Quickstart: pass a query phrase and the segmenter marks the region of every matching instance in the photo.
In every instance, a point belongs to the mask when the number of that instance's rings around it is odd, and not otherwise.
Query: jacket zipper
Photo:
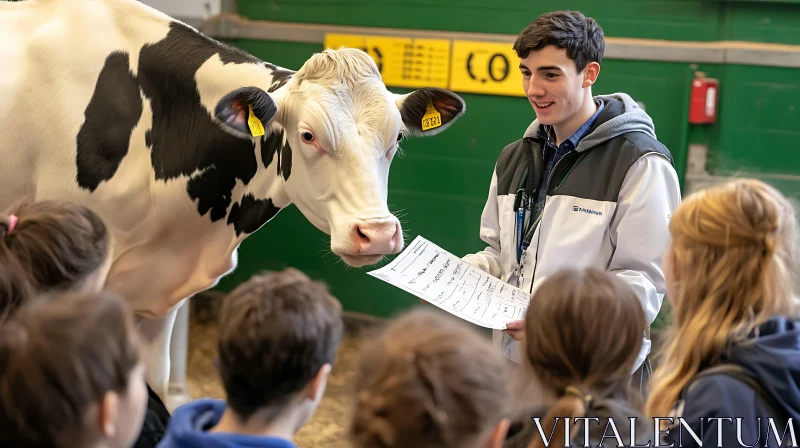
[[[568,154],[563,157],[555,164],[553,168],[549,174],[547,181],[545,185],[545,201],[540,212],[535,224],[537,227],[541,221],[543,215],[546,207],[546,196],[548,196],[551,179],[552,181],[553,174],[557,172],[557,168],[564,159],[571,154]],[[540,244],[541,230],[537,239],[537,245],[536,250],[534,256],[534,268],[532,273],[531,282],[529,290],[529,295],[532,294],[532,287],[535,279],[535,275],[538,264],[538,252]]]

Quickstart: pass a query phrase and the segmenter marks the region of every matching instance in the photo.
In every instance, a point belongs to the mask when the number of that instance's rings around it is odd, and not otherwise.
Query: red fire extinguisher
[[[719,83],[717,79],[711,78],[706,78],[704,73],[698,72],[695,79],[692,81],[689,116],[689,122],[693,124],[701,124],[712,123],[716,121],[717,111],[718,91]]]

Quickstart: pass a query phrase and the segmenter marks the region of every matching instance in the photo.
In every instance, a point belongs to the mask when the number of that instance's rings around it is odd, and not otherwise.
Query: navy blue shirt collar
[[[596,112],[567,139],[562,142],[558,147],[558,149],[563,150],[569,145],[569,149],[575,149],[578,145],[581,139],[582,139],[587,135],[589,130],[594,123],[601,112],[604,108],[604,103],[601,101],[595,101],[597,108]],[[547,131],[553,128],[540,125],[537,130],[537,135],[543,139],[547,139]]]

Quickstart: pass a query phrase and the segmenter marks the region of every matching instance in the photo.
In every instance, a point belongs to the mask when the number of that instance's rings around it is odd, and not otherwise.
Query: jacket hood
[[[576,149],[579,152],[603,143],[622,134],[632,132],[643,132],[656,139],[654,123],[649,115],[628,95],[624,93],[616,93],[608,95],[598,95],[593,98],[604,103],[604,108],[586,136],[581,140]],[[533,137],[537,135],[539,126],[538,120],[534,120],[525,132],[524,137]]]
[[[723,355],[723,360],[737,364],[756,376],[764,389],[772,395],[788,417],[793,417],[795,421],[800,420],[800,322],[782,317],[775,317],[758,327],[756,336],[744,342],[732,345],[729,351]]]
[[[204,399],[188,403],[175,410],[164,438],[158,446],[164,448],[297,448],[293,442],[279,437],[262,436],[228,433],[213,433],[208,431],[218,423],[226,408],[226,403],[220,400]]]

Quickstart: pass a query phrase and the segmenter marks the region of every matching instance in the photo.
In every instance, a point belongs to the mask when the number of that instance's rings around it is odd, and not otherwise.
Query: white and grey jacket
[[[531,166],[534,174],[531,185],[539,185],[543,170],[542,140],[538,135],[538,122],[534,121],[521,139],[505,147],[498,158],[491,180],[488,199],[481,217],[480,238],[489,245],[483,251],[465,256],[464,260],[501,279],[532,293],[543,280],[561,268],[597,267],[613,273],[632,287],[641,301],[649,324],[656,319],[666,290],[661,260],[668,243],[668,226],[671,215],[681,200],[679,183],[669,150],[657,141],[652,120],[629,95],[618,93],[594,98],[604,102],[604,108],[575,150],[562,158],[554,167],[548,182],[545,205],[529,246],[522,258],[522,283],[518,285],[513,272],[517,269],[514,198],[526,167]],[[494,331],[494,340],[508,358],[520,364],[519,344],[503,332]],[[638,368],[650,352],[650,342],[645,334],[644,341],[634,369]],[[598,322],[612,330],[614,323]]]

